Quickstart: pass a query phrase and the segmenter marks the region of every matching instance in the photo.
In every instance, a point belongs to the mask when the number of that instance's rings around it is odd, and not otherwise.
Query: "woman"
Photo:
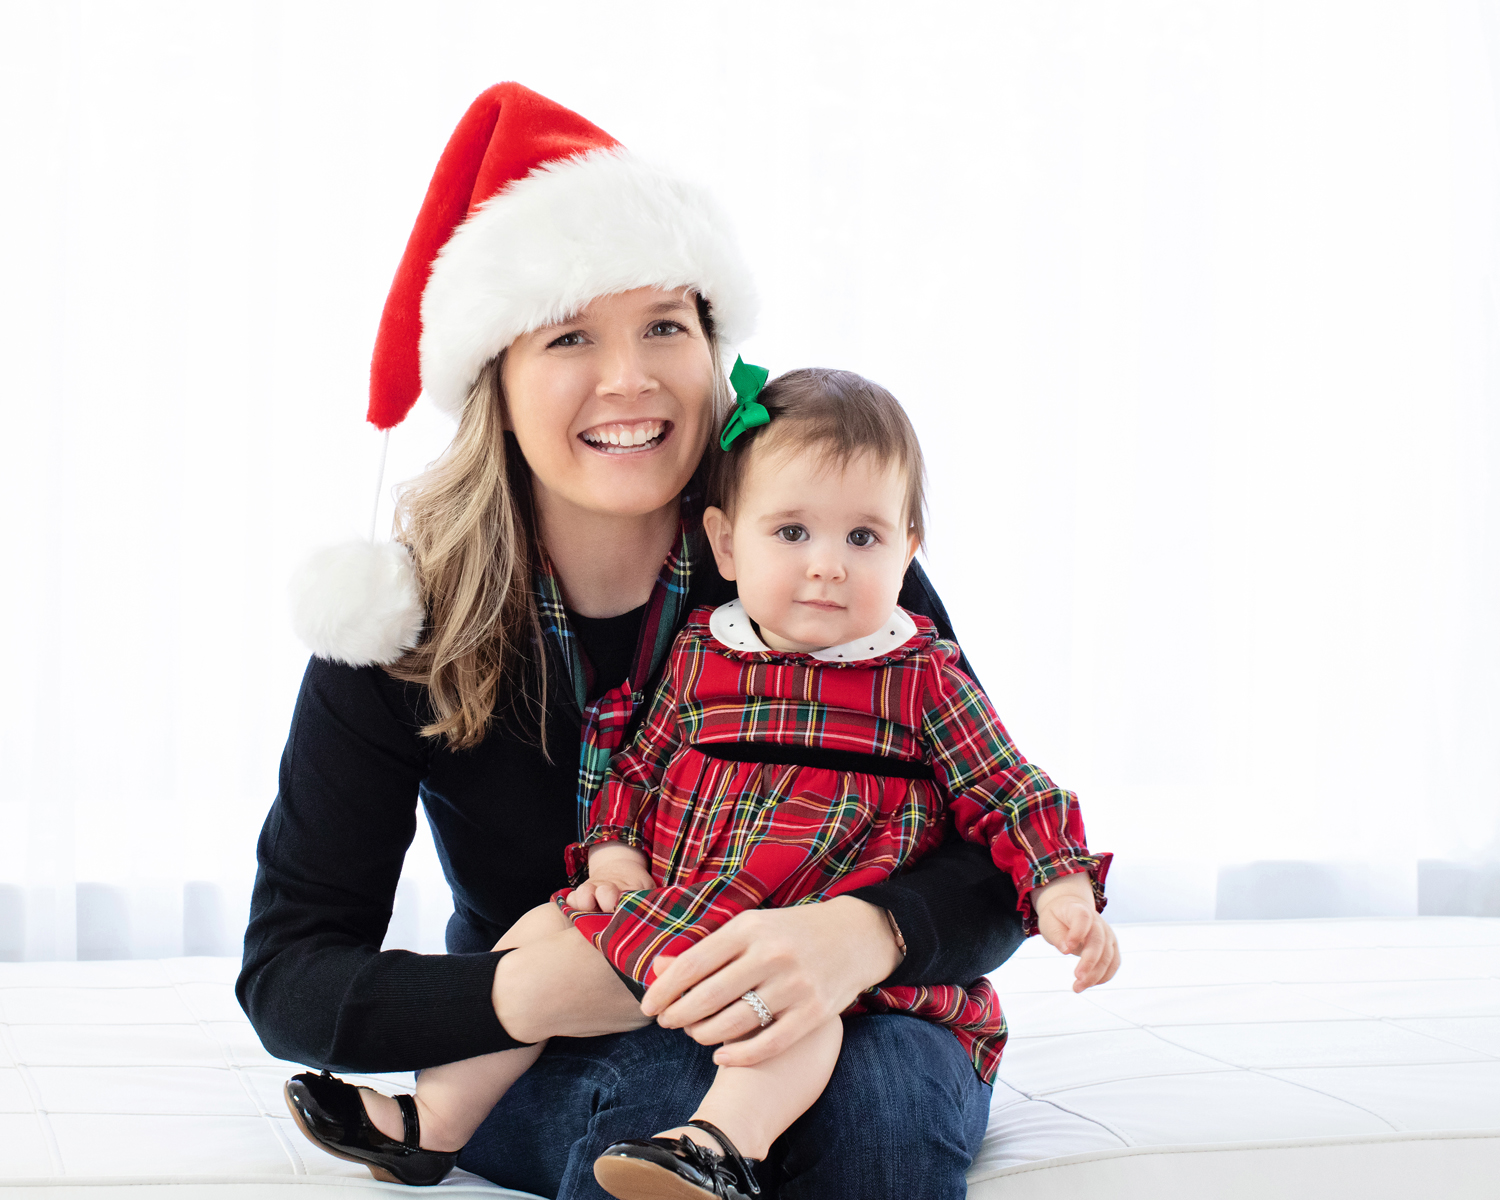
[[[387,304],[372,369],[371,421],[386,429],[406,415],[420,387],[461,422],[450,451],[402,497],[400,547],[355,562],[342,555],[301,588],[315,602],[300,624],[315,644],[265,828],[238,995],[267,1048],[282,1057],[342,1071],[408,1071],[526,1043],[540,1012],[576,1036],[557,1039],[468,1144],[458,1164],[505,1185],[567,1200],[601,1196],[590,1170],[602,1147],[639,1129],[676,1125],[707,1086],[717,1045],[742,1065],[776,1053],[876,983],[967,983],[1001,962],[1021,939],[1013,889],[978,849],[953,842],[901,877],[825,904],[744,914],[679,958],[639,1000],[623,985],[560,961],[552,978],[521,951],[489,953],[501,930],[564,883],[562,848],[579,835],[579,735],[606,695],[648,695],[677,627],[693,607],[734,596],[697,545],[692,485],[711,429],[728,404],[722,348],[748,333],[755,298],[717,210],[703,194],[633,159],[596,126],[512,83],[477,99],[445,149]],[[990,1093],[943,1030],[901,1015],[850,1019],[839,1068],[823,1098],[778,1142],[771,1166],[782,1197],[862,1200],[909,1195],[915,1177],[929,1196],[963,1195],[963,1172],[982,1138]],[[379,951],[420,795],[455,902],[443,957]],[[912,568],[900,600],[951,635],[946,615],[919,568]],[[753,989],[775,1017],[768,1027],[742,997]],[[592,1036],[628,1016],[643,1026],[636,1033]],[[375,581],[351,600],[349,579]]]

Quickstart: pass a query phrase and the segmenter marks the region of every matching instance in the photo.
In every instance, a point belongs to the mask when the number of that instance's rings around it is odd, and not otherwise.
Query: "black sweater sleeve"
[[[1015,889],[1009,877],[995,866],[985,847],[965,843],[953,832],[942,845],[904,872],[884,882],[848,893],[888,910],[901,931],[908,953],[884,984],[968,984],[1007,960],[1025,939]],[[920,565],[913,560],[898,600],[902,607],[931,618],[943,639],[955,638],[948,614]],[[972,678],[973,673],[966,660],[960,664]]]
[[[351,668],[314,658],[304,676],[279,774],[279,791],[258,840],[258,868],[236,994],[267,1049],[281,1058],[345,1071],[408,1070],[512,1047],[491,1006],[490,989],[497,954],[420,955],[401,950],[380,952],[404,855],[414,836],[418,790],[429,753],[399,683],[377,668]]]

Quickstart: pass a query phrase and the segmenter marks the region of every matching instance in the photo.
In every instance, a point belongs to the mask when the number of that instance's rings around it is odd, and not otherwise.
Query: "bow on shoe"
[[[691,1188],[708,1200],[749,1200],[761,1194],[749,1160],[744,1159],[724,1132],[705,1120],[693,1119],[687,1123],[708,1133],[723,1147],[723,1155],[700,1145],[688,1137],[636,1139],[611,1144],[595,1162],[595,1176],[599,1185],[619,1200],[649,1200],[667,1194],[662,1187],[669,1179]],[[673,1195],[687,1195],[678,1189]]]

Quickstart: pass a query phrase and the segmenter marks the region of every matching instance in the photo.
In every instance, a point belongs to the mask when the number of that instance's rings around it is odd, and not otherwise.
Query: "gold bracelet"
[[[901,959],[903,961],[907,953],[907,947],[898,924],[892,912],[888,909],[882,909],[885,915]]]

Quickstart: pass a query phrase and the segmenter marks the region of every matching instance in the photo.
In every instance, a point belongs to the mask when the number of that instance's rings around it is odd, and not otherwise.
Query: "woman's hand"
[[[884,910],[854,897],[841,897],[821,903],[743,912],[677,958],[659,957],[655,963],[656,977],[642,1000],[642,1011],[666,1028],[681,1027],[700,1045],[722,1044],[713,1059],[718,1065],[751,1066],[783,1051],[824,1021],[848,1007],[861,992],[886,978],[901,960],[894,930]],[[754,989],[776,1018],[763,1030],[755,1011],[739,998]]]
[[[616,841],[607,841],[590,846],[588,853],[588,879],[568,894],[567,904],[583,912],[612,912],[617,908],[622,892],[651,889],[654,885],[649,869],[649,860],[643,851]]]
[[[1037,915],[1038,931],[1047,942],[1064,953],[1079,955],[1072,991],[1077,993],[1113,978],[1120,963],[1120,955],[1115,933],[1096,910],[1092,888],[1087,873],[1074,873],[1057,879],[1031,893],[1031,902]]]

